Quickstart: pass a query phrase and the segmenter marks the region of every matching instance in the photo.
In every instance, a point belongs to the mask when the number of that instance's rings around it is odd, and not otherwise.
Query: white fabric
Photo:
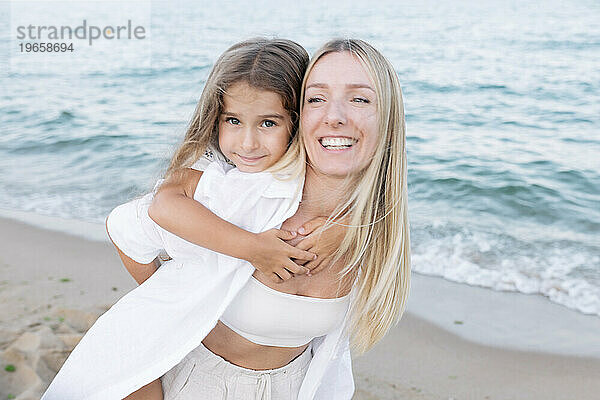
[[[122,298],[97,320],[73,351],[43,396],[43,400],[102,400],[121,399],[146,384],[160,377],[177,364],[204,339],[213,328],[225,309],[252,275],[254,268],[245,261],[219,254],[192,244],[158,227],[148,216],[147,211],[151,198],[151,194],[117,207],[108,217],[107,224],[110,237],[123,252],[138,262],[147,263],[150,258],[164,248],[173,259],[165,263],[145,282]],[[208,164],[193,197],[222,218],[252,232],[259,232],[278,227],[296,212],[301,196],[303,182],[278,180],[268,172],[244,173],[219,160]],[[313,339],[311,362],[300,389],[298,400],[347,400],[352,397],[354,386],[347,335],[342,334],[345,321],[329,334]]]
[[[349,303],[349,295],[340,298],[326,299],[295,295],[281,292],[267,286],[252,276],[225,310],[220,319],[224,324],[234,331],[252,342],[263,345],[285,347],[297,347],[307,344],[315,337],[324,335],[333,330],[342,322]]]
[[[147,264],[153,261],[164,248],[172,258],[176,258],[172,252],[178,254],[177,245],[188,242],[162,229],[146,214],[152,199],[153,195],[164,180],[159,178],[151,193],[140,198],[118,206],[111,212],[107,220],[107,226],[111,238],[118,246],[121,251],[134,260],[143,264]],[[234,167],[227,163],[225,157],[217,150],[210,148],[190,167],[204,172],[211,163],[218,162],[223,174]],[[208,200],[209,195],[200,193],[201,184],[198,184],[194,198],[202,203]],[[188,244],[185,248],[184,254],[195,254],[190,249]],[[208,191],[205,183],[203,191]],[[223,188],[217,188],[220,192]],[[202,195],[202,198],[195,198]]]
[[[259,377],[259,382],[256,388],[256,393],[255,397],[258,399],[267,400],[271,400],[272,385],[271,376],[270,374],[261,374]]]
[[[198,347],[190,352],[182,361],[160,378],[165,400],[230,400],[264,400],[265,396],[274,400],[297,400],[297,395],[312,359],[311,344],[296,358],[282,367],[266,370],[256,370],[248,369],[232,364],[221,357],[213,353],[201,343]]]
[[[228,164],[230,166],[234,166],[221,152],[221,151],[211,146],[209,146],[202,157],[198,159],[194,165],[191,168],[198,170],[203,171],[207,168],[210,163],[214,161],[221,161]]]

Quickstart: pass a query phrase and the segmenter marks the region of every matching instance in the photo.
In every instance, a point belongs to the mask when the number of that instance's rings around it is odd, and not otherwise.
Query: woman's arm
[[[161,185],[154,197],[148,211],[149,217],[164,229],[190,242],[211,250],[250,262],[260,271],[264,273],[276,282],[289,279],[294,273],[305,274],[309,271],[293,262],[292,258],[302,260],[313,260],[316,255],[294,247],[284,242],[295,237],[295,233],[274,229],[257,234],[249,232],[238,227],[219,217],[193,198],[198,183],[202,175],[201,171],[185,168],[174,174]]]

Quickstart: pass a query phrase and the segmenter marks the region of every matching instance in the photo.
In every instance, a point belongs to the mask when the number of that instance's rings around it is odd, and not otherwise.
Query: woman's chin
[[[313,165],[313,170],[319,175],[324,176],[330,178],[340,179],[344,179],[353,174],[357,172],[357,168],[353,168],[347,163],[327,163],[323,169],[317,165]]]

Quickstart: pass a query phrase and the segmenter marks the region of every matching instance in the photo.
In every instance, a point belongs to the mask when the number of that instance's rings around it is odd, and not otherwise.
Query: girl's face
[[[224,103],[218,126],[218,139],[220,148],[223,154],[236,165],[241,172],[260,172],[271,166],[281,158],[287,149],[290,137],[291,121],[290,115],[283,106],[280,95],[276,93],[252,87],[245,82],[239,82],[230,86],[223,98]]]
[[[374,84],[360,61],[349,52],[334,52],[321,57],[313,67],[307,79],[301,118],[302,133],[309,162],[315,172],[336,177],[344,177],[352,173],[360,171],[368,165],[376,149],[378,133],[377,97]]]

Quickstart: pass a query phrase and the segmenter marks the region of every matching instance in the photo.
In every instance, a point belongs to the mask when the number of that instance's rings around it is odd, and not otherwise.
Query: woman
[[[333,40],[324,45],[315,55],[308,68],[304,83],[301,116],[300,149],[305,149],[308,162],[302,201],[295,215],[284,222],[281,229],[295,231],[305,223],[320,215],[331,215],[335,220],[345,215],[349,223],[346,235],[330,267],[314,276],[298,275],[274,287],[277,291],[304,296],[322,298],[343,297],[353,288],[353,298],[341,342],[349,335],[356,354],[364,353],[380,340],[403,312],[409,289],[410,270],[409,237],[407,214],[405,132],[404,113],[400,86],[394,69],[384,57],[368,44],[359,40]],[[250,370],[267,370],[280,368],[296,360],[309,345],[293,347],[264,346],[248,340],[219,321],[202,342],[196,355],[205,363],[213,362]],[[309,368],[298,390],[300,399],[350,399],[354,390],[348,350],[342,345],[337,359],[320,363],[321,368]],[[201,385],[224,384],[230,392],[233,383],[225,382],[204,370],[199,362],[191,372],[183,366],[194,362],[190,356],[163,377],[165,399],[202,398],[186,383],[197,382]],[[268,281],[256,271],[253,275],[267,286]],[[256,387],[260,391],[264,382],[257,373]],[[178,381],[184,384],[173,391],[169,384]],[[289,242],[302,248],[301,238]],[[210,393],[224,393],[225,387]],[[318,365],[314,357],[310,364]],[[272,394],[277,399],[275,389]]]

